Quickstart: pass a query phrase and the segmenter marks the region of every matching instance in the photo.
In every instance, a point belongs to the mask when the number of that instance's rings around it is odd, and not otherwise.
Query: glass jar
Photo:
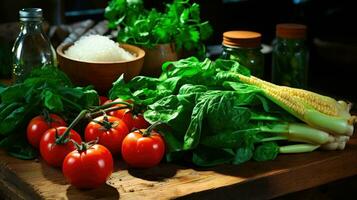
[[[221,58],[225,59],[234,60],[238,62],[242,65],[246,67],[250,70],[252,75],[257,76],[255,77],[263,78],[264,72],[264,56],[261,50],[261,34],[256,32],[248,31],[228,31],[223,34],[223,39],[222,46],[223,50],[221,56]]]
[[[45,65],[52,66],[57,66],[56,55],[55,51],[50,42],[48,38],[44,32],[42,25],[42,9],[38,8],[26,8],[19,11],[20,19],[20,25],[21,27],[20,32],[15,42],[12,50],[13,56],[13,78],[14,82],[22,82],[26,77],[32,70],[32,69],[37,67],[41,67]]]
[[[276,38],[273,42],[272,63],[272,82],[277,84],[282,85],[300,88],[307,88],[308,63],[309,57],[309,52],[306,43],[306,26],[299,24],[278,24],[276,27]]]

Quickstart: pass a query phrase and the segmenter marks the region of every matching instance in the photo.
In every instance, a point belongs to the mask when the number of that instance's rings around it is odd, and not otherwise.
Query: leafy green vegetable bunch
[[[90,87],[74,87],[67,76],[61,71],[54,67],[45,66],[34,70],[23,83],[19,83],[8,86],[0,86],[0,148],[7,149],[11,155],[24,159],[31,159],[36,157],[36,153],[26,141],[26,127],[30,119],[39,114],[45,109],[50,112],[60,114],[68,121],[73,120],[78,112],[90,106],[98,105],[99,100],[97,92]]]
[[[203,42],[212,34],[212,29],[210,25],[207,21],[201,23],[200,14],[200,6],[196,3],[190,4],[188,0],[174,0],[171,4],[167,4],[165,12],[160,12],[155,9],[147,10],[144,8],[142,0],[112,0],[107,7],[105,11],[105,16],[109,21],[109,27],[114,29],[120,26],[121,30],[119,31],[117,39],[121,42],[139,45],[150,48],[158,44],[171,43],[175,43],[178,50],[204,50]]]
[[[163,65],[163,73],[160,78],[155,78],[140,76],[125,84],[122,77],[117,80],[110,92],[110,98],[114,99],[118,97],[125,99],[131,99],[140,104],[146,105],[148,109],[145,113],[145,118],[152,123],[158,121],[165,122],[169,127],[162,130],[168,148],[167,161],[183,160],[189,158],[194,164],[202,166],[210,166],[225,163],[232,163],[239,164],[251,159],[260,160],[268,160],[273,159],[277,156],[279,149],[277,144],[268,140],[264,143],[264,138],[274,137],[273,133],[277,126],[296,121],[297,120],[262,96],[259,88],[236,82],[225,71],[233,70],[243,74],[249,75],[249,70],[232,61],[220,60],[213,62],[207,59],[203,62],[199,62],[197,58],[192,57],[175,62],[168,62]]]
[[[168,125],[161,130],[168,148],[167,160],[171,161],[189,158],[194,164],[202,166],[210,166],[225,163],[239,164],[252,159],[259,161],[272,160],[280,153],[300,153],[313,151],[318,148],[323,148],[329,150],[343,149],[346,143],[353,132],[353,126],[357,118],[349,113],[350,105],[342,101],[337,101],[331,98],[308,91],[280,86],[267,82],[250,75],[249,70],[235,61],[218,59],[214,61],[207,59],[201,63],[196,57],[192,57],[174,62],[166,62],[162,67],[163,72],[159,78],[140,76],[127,83],[124,82],[122,77],[117,80],[110,92],[110,98],[132,99],[137,103],[147,106],[147,110],[144,114],[145,119],[152,123],[161,121]]]

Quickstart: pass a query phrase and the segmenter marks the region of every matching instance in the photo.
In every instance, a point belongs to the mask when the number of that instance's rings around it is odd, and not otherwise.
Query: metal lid
[[[228,46],[240,47],[251,48],[255,48],[260,47],[261,43],[261,34],[256,32],[248,31],[229,31],[223,33],[223,40],[222,44]]]
[[[41,20],[42,18],[42,9],[40,8],[24,8],[19,11],[20,19],[20,20],[25,21],[32,21]]]

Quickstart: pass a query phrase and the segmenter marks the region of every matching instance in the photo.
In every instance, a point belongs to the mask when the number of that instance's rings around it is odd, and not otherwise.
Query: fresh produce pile
[[[116,81],[109,94],[110,98],[130,99],[139,104],[146,105],[145,119],[152,123],[160,121],[168,126],[160,129],[167,146],[166,157],[168,161],[182,160],[187,161],[188,159],[198,166],[211,166],[226,163],[240,164],[251,159],[259,161],[272,160],[280,153],[296,153],[309,152],[319,148],[330,150],[343,149],[353,132],[356,116],[349,115],[351,104],[304,90],[275,85],[251,76],[249,70],[233,61],[219,59],[215,61],[207,59],[201,62],[196,57],[192,57],[178,61],[165,63],[162,67],[163,72],[160,78],[138,76],[128,83],[124,82],[122,77]]]
[[[137,76],[128,83],[124,82],[123,75],[113,83],[113,87],[109,92],[110,101],[106,97],[100,96],[90,87],[74,87],[63,72],[53,67],[45,67],[34,70],[24,82],[0,87],[0,132],[1,136],[0,147],[6,149],[11,155],[24,159],[34,159],[38,152],[47,164],[54,167],[61,167],[64,175],[71,184],[79,188],[94,188],[104,184],[113,171],[114,159],[121,157],[130,167],[139,168],[153,167],[161,162],[165,155],[168,162],[187,161],[199,166],[212,166],[225,163],[240,164],[252,159],[259,161],[274,160],[279,153],[300,153],[313,151],[319,148],[330,150],[343,149],[353,132],[356,116],[350,116],[350,104],[308,91],[275,85],[251,76],[249,70],[234,61],[218,59],[214,61],[207,59],[201,62],[195,56],[175,62],[167,62],[162,66],[163,72],[159,78]]]
[[[0,124],[1,130],[0,147],[6,150],[11,155],[23,159],[35,159],[39,151],[43,160],[49,165],[55,167],[61,167],[66,178],[71,184],[79,188],[94,188],[104,184],[112,172],[114,163],[113,158],[122,156],[129,166],[139,168],[156,166],[163,158],[165,150],[165,144],[163,138],[154,129],[159,123],[151,125],[145,120],[141,112],[141,107],[136,105],[131,101],[123,101],[119,99],[112,101],[102,96],[98,97],[97,92],[88,87],[74,87],[66,75],[55,67],[47,66],[34,70],[24,82],[1,87],[0,92],[1,101],[0,108],[1,119]]]

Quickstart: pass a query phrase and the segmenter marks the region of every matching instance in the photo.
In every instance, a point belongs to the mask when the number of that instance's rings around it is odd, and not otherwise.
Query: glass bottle
[[[221,56],[221,58],[225,59],[234,60],[238,62],[242,65],[250,69],[252,75],[257,76],[255,77],[263,78],[264,72],[264,56],[261,50],[261,34],[256,32],[248,31],[229,31],[223,33],[223,39],[222,46],[223,50]]]
[[[20,19],[20,25],[21,27],[20,32],[15,42],[12,50],[13,56],[13,78],[14,82],[22,82],[31,71],[32,69],[37,67],[41,67],[45,65],[52,66],[57,66],[56,55],[55,51],[50,42],[48,38],[44,32],[42,25],[42,9],[38,8],[24,8],[19,11]]]
[[[278,24],[276,27],[276,38],[273,42],[272,63],[272,82],[277,84],[282,85],[300,88],[307,88],[308,63],[309,57],[309,52],[306,43],[306,26],[301,24]]]

